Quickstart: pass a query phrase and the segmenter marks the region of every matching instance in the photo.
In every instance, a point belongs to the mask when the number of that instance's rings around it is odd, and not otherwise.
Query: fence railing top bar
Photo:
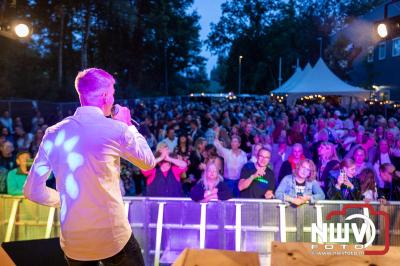
[[[188,201],[193,201],[189,198],[182,198],[160,197],[123,197],[124,201],[141,201],[145,200],[156,201],[167,201],[165,202],[172,201],[183,201],[187,202]],[[282,203],[282,201],[276,199],[272,200],[254,199],[229,199],[231,200],[227,200],[227,202],[239,202],[237,203],[244,202],[262,203],[277,204]],[[216,200],[211,200],[211,202],[219,202]]]
[[[18,198],[23,199],[26,197],[22,196],[16,196],[5,194],[0,194],[0,197],[5,198],[13,198],[17,199]]]
[[[319,200],[321,201],[316,201],[315,204],[328,205],[347,204],[364,204],[367,202],[363,201],[353,201],[335,200]],[[400,201],[388,201],[387,204],[390,205],[400,205]],[[379,205],[382,204],[378,201],[371,201],[367,203],[371,205]]]
[[[191,198],[185,197],[178,198],[166,197],[138,197],[130,196],[128,197],[123,197],[123,201],[158,201],[175,202],[179,201],[188,202],[192,202]],[[248,203],[256,203],[277,204],[286,203],[277,199],[268,200],[264,199],[248,199],[236,198],[234,199],[227,200],[227,202]],[[315,202],[315,204],[324,205],[350,204],[364,204],[367,202],[361,201],[343,201],[337,200],[321,200]],[[4,194],[0,194],[0,198],[7,198],[22,199],[26,198],[23,196],[16,196]],[[386,205],[400,205],[400,201],[388,201]],[[371,201],[367,204],[376,205],[382,204],[378,201]],[[213,200],[210,202],[218,202],[217,200]]]

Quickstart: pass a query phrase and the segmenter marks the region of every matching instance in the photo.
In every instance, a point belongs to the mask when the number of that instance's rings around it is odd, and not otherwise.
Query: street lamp
[[[377,32],[380,37],[383,38],[387,37],[388,33],[387,27],[386,24],[382,23],[380,23],[377,28]]]
[[[20,38],[24,38],[28,36],[30,33],[30,28],[24,23],[20,23],[14,27],[15,34]]]
[[[12,39],[23,39],[27,37],[31,34],[32,30],[26,23],[22,22],[13,22],[10,24],[6,24],[0,25],[0,35]]]
[[[393,31],[393,25],[387,25],[385,24],[389,24],[388,13],[388,6],[395,3],[400,1],[400,0],[391,0],[391,1],[386,3],[384,7],[384,17],[383,22],[378,25],[376,29],[378,34],[380,38],[386,38],[390,32],[392,29]],[[397,23],[397,31],[399,26]],[[393,24],[394,21],[390,22]],[[392,32],[391,34],[393,34]],[[398,19],[397,20],[398,22]]]
[[[239,57],[239,64],[238,79],[238,93],[240,96],[241,92],[241,65],[243,57],[241,54]]]
[[[322,37],[318,37],[317,40],[319,40],[320,44],[320,58],[322,58],[322,40],[323,42]]]

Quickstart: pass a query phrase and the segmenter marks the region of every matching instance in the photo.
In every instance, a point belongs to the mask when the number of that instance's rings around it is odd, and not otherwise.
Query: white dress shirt
[[[214,140],[214,145],[215,145],[219,155],[223,157],[224,161],[224,176],[226,179],[235,180],[239,180],[242,167],[248,162],[246,153],[242,150],[241,149],[238,155],[234,153],[231,149],[224,148],[218,140]]]
[[[67,257],[77,260],[97,260],[110,257],[118,253],[127,243],[132,233],[130,225],[124,211],[124,206],[119,184],[120,164],[120,156],[142,169],[147,170],[153,168],[155,164],[155,159],[145,139],[134,126],[128,126],[122,122],[106,118],[100,108],[91,106],[84,106],[77,109],[74,115],[66,118],[62,121],[47,129],[27,179],[24,189],[24,193],[27,198],[40,204],[57,207],[61,206],[60,214],[61,228],[60,244]],[[52,170],[55,176],[57,191],[46,187],[46,181]]]
[[[170,140],[167,136],[167,138],[165,138],[162,142],[166,144],[168,146],[170,154],[171,153],[175,150],[176,146],[177,148],[178,140],[176,136],[174,139],[175,140]]]

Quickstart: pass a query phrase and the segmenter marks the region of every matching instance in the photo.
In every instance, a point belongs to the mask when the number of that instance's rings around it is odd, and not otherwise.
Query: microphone
[[[111,109],[111,117],[113,117],[118,114],[119,110],[119,107],[117,105],[113,105]],[[132,124],[136,126],[136,127],[140,127],[140,124],[138,122],[131,118],[131,120]]]

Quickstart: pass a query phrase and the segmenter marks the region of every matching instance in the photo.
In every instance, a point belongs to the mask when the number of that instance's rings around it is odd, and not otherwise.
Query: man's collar
[[[85,114],[99,114],[103,116],[104,116],[104,114],[102,110],[99,107],[95,106],[82,106],[77,108],[74,115]]]

